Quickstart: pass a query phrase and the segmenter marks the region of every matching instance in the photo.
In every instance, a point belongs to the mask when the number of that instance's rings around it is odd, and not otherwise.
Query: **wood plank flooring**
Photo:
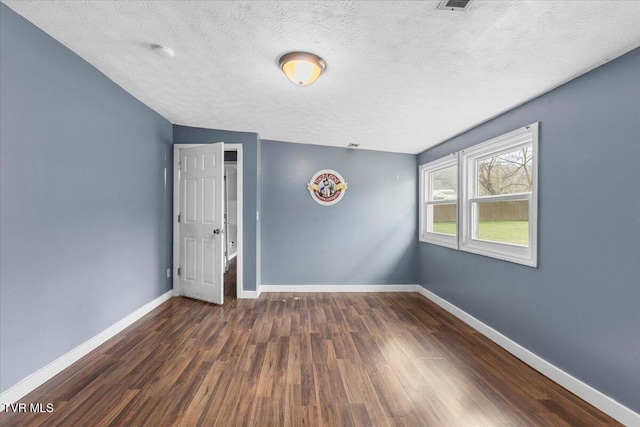
[[[173,298],[23,399],[22,402],[54,403],[53,413],[2,413],[0,419],[2,426],[395,426],[610,426],[621,425],[521,362],[431,302],[416,293],[340,294],[301,294],[271,293],[254,300],[230,300],[222,307],[185,298]]]

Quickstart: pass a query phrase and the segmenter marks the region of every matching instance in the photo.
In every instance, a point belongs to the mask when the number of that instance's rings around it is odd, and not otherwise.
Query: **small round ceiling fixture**
[[[304,52],[291,52],[282,56],[279,61],[279,66],[290,81],[300,86],[304,86],[309,85],[315,81],[322,73],[326,67],[325,61],[315,54]]]
[[[153,45],[152,46],[152,50],[159,56],[165,58],[171,58],[174,56],[174,52],[171,48],[164,46],[156,44],[155,44]]]

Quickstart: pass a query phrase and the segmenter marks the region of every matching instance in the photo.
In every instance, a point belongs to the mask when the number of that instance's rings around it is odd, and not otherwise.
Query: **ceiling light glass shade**
[[[316,55],[304,52],[292,52],[282,56],[279,61],[280,67],[286,76],[295,84],[301,86],[305,86],[314,82],[322,73],[326,66],[324,61]]]

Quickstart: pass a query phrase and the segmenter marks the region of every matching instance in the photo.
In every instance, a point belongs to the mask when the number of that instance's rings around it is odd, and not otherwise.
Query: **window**
[[[537,154],[538,125],[536,123],[462,151],[460,155],[462,205],[461,214],[461,233],[460,249],[466,251],[480,254],[535,267],[537,263]]]
[[[420,217],[420,237],[421,241],[432,243],[454,248],[458,247],[457,217],[458,171],[458,160],[457,155],[452,155],[422,166],[420,176],[421,194]]]
[[[537,266],[537,175],[538,123],[528,126],[466,149],[455,155],[421,166],[421,197],[420,228],[422,241],[444,245],[466,251],[535,267]],[[459,183],[455,179],[458,169],[460,173]],[[458,212],[457,217],[451,214],[453,208]],[[459,209],[456,204],[459,198]]]

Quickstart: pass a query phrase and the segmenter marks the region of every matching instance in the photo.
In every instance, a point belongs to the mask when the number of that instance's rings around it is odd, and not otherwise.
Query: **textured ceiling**
[[[337,146],[357,143],[366,149],[416,153],[437,144],[640,45],[640,1],[474,1],[466,13],[435,10],[439,1],[231,1],[7,1],[3,2],[85,59],[130,93],[175,124],[222,129],[258,132],[264,139]],[[297,50],[311,51],[326,59],[327,71],[313,86],[301,88],[290,83],[277,67],[278,58],[284,53]],[[173,48],[176,57],[169,60],[156,56],[149,47],[155,43]]]

